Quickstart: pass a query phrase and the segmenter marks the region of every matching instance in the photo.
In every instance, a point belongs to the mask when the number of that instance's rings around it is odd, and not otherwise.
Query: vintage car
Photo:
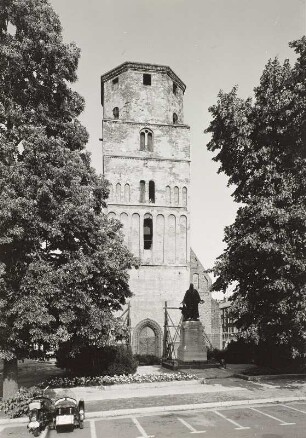
[[[59,398],[55,400],[54,405],[54,416],[53,421],[52,428],[58,431],[61,429],[72,429],[78,427],[82,430],[84,426],[85,412],[85,407],[83,399],[78,402],[75,398],[67,396]]]

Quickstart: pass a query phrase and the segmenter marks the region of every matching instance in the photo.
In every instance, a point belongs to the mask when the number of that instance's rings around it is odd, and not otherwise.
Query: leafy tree
[[[57,347],[61,341],[73,340],[79,344],[103,345],[117,326],[113,311],[118,311],[131,294],[128,285],[128,271],[137,262],[123,245],[119,222],[107,219],[103,211],[108,193],[107,183],[90,167],[90,158],[84,147],[89,136],[77,119],[84,107],[84,100],[68,86],[75,81],[80,51],[74,44],[63,44],[60,22],[47,0],[2,0],[0,11],[0,273],[0,358],[4,359],[4,399],[16,390],[17,359],[29,357],[35,345],[43,345],[45,349]]]
[[[258,86],[254,90],[254,98],[242,99],[237,96],[237,87],[228,93],[219,92],[217,104],[211,107],[212,120],[206,132],[213,134],[207,148],[215,153],[214,160],[220,163],[219,172],[224,172],[229,178],[229,183],[235,186],[233,194],[234,200],[240,204],[234,224],[225,228],[225,241],[227,246],[223,254],[217,259],[214,269],[217,279],[213,286],[214,290],[225,291],[229,285],[234,285],[233,312],[242,331],[258,341],[281,346],[290,351],[291,358],[303,357],[306,333],[306,147],[306,37],[289,44],[297,53],[297,61],[292,67],[287,59],[282,65],[277,58],[268,62],[264,69]]]

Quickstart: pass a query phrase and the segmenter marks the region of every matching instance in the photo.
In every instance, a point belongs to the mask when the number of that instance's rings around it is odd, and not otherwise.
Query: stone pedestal
[[[207,363],[207,349],[204,343],[203,332],[203,327],[201,321],[186,321],[182,323],[180,337],[180,345],[177,352],[177,357],[179,364],[184,365],[194,366],[194,367],[203,365]]]

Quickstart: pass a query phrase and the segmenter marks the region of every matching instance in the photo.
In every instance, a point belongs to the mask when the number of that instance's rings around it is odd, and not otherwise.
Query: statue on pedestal
[[[189,320],[194,321],[198,321],[199,319],[199,312],[198,307],[199,303],[204,303],[204,302],[201,298],[198,291],[194,288],[193,284],[191,283],[189,288],[186,292],[183,301],[182,300],[183,307],[180,308],[182,312],[184,322]]]

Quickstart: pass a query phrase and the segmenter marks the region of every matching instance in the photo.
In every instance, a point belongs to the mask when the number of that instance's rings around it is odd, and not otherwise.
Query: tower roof
[[[183,81],[179,78],[169,66],[137,62],[133,62],[127,61],[111,70],[101,76],[101,100],[103,106],[104,98],[104,83],[109,80],[128,70],[131,70],[145,72],[152,72],[165,73],[181,88],[183,92],[185,92],[186,86]]]

